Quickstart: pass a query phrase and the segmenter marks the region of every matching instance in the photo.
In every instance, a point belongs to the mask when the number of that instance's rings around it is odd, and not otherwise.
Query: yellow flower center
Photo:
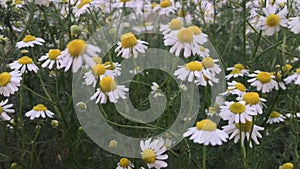
[[[181,21],[177,19],[172,19],[170,23],[169,24],[169,28],[172,30],[180,30],[182,27],[183,26]]]
[[[235,84],[236,89],[240,90],[241,92],[245,92],[246,91],[246,87],[241,83],[240,84],[239,82]]]
[[[281,169],[293,169],[293,167],[294,167],[292,163],[287,163],[283,164],[280,168]]]
[[[130,162],[129,161],[127,158],[122,158],[119,163],[120,167],[128,167]]]
[[[193,35],[198,35],[202,33],[200,32],[202,32],[200,28],[196,26],[191,26],[187,28],[189,29],[195,34]]]
[[[280,21],[280,17],[276,14],[273,14],[269,15],[266,19],[266,25],[270,27],[274,27],[278,26]]]
[[[185,43],[191,43],[193,41],[194,37],[193,31],[191,29],[185,28],[183,29],[182,29],[178,32],[177,37],[180,42]]]
[[[100,86],[102,90],[102,91],[107,92],[109,92],[115,90],[117,87],[116,83],[112,77],[108,76],[104,77],[100,82]]]
[[[257,75],[257,80],[261,82],[262,83],[267,83],[271,81],[271,74],[268,72],[259,72]]]
[[[215,124],[212,120],[208,119],[204,119],[204,120],[199,121],[196,123],[196,127],[198,130],[211,131],[215,131],[217,127],[216,122]]]
[[[47,110],[47,106],[46,108],[43,104],[39,104],[35,106],[34,105],[33,110],[38,111],[46,111]]]
[[[0,116],[3,111],[3,109],[1,105],[0,108]]]
[[[131,0],[120,0],[120,2],[129,2]]]
[[[152,9],[156,7],[158,4],[154,2],[151,4],[151,7]]]
[[[95,63],[100,64],[102,63],[102,58],[100,57],[93,57],[92,59]]]
[[[29,42],[37,40],[36,39],[34,36],[30,35],[26,35],[22,41],[25,42]]]
[[[25,56],[21,57],[19,60],[18,58],[18,63],[21,64],[31,64],[33,62],[32,59],[27,56]]]
[[[85,52],[87,47],[86,48],[86,44],[84,40],[79,39],[75,39],[68,43],[67,47],[69,54],[73,57],[77,57],[81,54]]]
[[[275,111],[272,111],[270,115],[271,118],[276,118],[280,117],[281,114]]]
[[[93,0],[81,0],[80,4],[76,7],[79,9],[80,9],[85,5],[91,2]]]
[[[243,64],[236,64],[235,63],[234,68],[237,69],[241,70],[245,68]]]
[[[51,60],[56,60],[59,55],[61,55],[61,51],[58,49],[50,49],[48,53],[48,58]]]
[[[15,0],[14,3],[14,4],[18,5],[22,4],[22,0]]]
[[[245,105],[244,105],[240,103],[236,102],[234,103],[229,106],[229,110],[233,113],[236,114],[240,114],[244,112],[245,112],[246,108]]]
[[[6,72],[4,72],[0,74],[0,86],[6,86],[10,81],[11,77],[10,73]]]
[[[96,76],[99,76],[104,74],[106,70],[104,65],[102,64],[97,64],[92,67],[93,71]]]
[[[211,57],[207,57],[203,59],[202,62],[205,68],[213,68],[215,63],[214,62],[212,58]]]
[[[256,92],[249,92],[243,95],[243,100],[248,104],[256,104],[260,102],[259,94]]]
[[[136,46],[138,42],[137,43],[137,39],[133,33],[125,33],[127,34],[123,34],[121,38],[121,42],[122,48],[128,48]]]
[[[247,120],[246,119],[246,123],[235,123],[236,128],[242,131],[243,132],[251,132],[252,126],[252,122]]]
[[[192,71],[201,71],[203,68],[203,66],[201,62],[193,61],[188,63],[184,66],[189,70]]]
[[[169,0],[162,0],[160,4],[161,9],[162,8],[166,8],[171,6],[172,4],[173,3]]]
[[[299,75],[300,73],[300,68],[296,69],[296,71]]]
[[[230,74],[237,74],[241,73],[241,70],[239,69],[233,69]]]
[[[148,148],[146,149],[142,152],[142,157],[143,161],[144,161],[149,164],[154,163],[156,160],[156,156],[155,152],[151,149]]]
[[[201,52],[205,52],[206,50],[207,49],[203,46],[201,46],[199,47]]]

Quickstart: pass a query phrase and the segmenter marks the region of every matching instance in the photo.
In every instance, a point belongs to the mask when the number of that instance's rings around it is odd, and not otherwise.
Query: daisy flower
[[[95,62],[92,61],[92,57],[97,56],[97,53],[101,51],[98,47],[88,44],[83,40],[79,39],[74,39],[67,44],[67,47],[61,54],[57,59],[61,60],[60,61],[61,68],[65,68],[65,71],[68,71],[71,67],[72,65],[72,72],[75,73],[80,69],[83,64],[83,60],[84,61],[90,66]]]
[[[134,167],[134,165],[126,158],[121,158],[116,169],[133,169]]]
[[[23,39],[22,41],[16,43],[16,47],[20,49],[26,47],[34,47],[34,45],[43,45],[41,44],[45,42],[44,39],[32,36],[33,35],[26,35]]]
[[[245,93],[247,89],[246,88],[242,83],[234,81],[230,82],[228,82],[228,84],[227,91],[223,93],[220,94],[226,96],[230,94],[234,95],[238,95],[239,96],[243,95],[243,93]]]
[[[146,165],[150,168],[154,168],[153,167],[157,169],[164,168],[165,168],[169,165],[164,161],[161,160],[165,160],[168,158],[168,154],[162,154],[165,153],[166,149],[165,145],[164,147],[164,142],[160,140],[153,140],[152,142],[150,137],[149,139],[145,141],[141,140],[140,145],[142,152],[141,151],[142,160],[148,164]]]
[[[284,163],[283,165],[278,168],[281,169],[293,169],[294,167],[295,166],[291,163]]]
[[[48,53],[45,55],[41,56],[41,58],[37,61],[43,61],[45,62],[41,65],[43,68],[47,67],[51,70],[52,69],[54,64],[56,64],[56,68],[59,69],[59,62],[57,58],[61,55],[61,51],[58,49],[50,49]]]
[[[204,47],[205,46],[200,45],[197,49],[196,47],[197,51],[196,53],[200,56],[203,57],[203,58],[211,56],[210,55],[210,50],[209,49]]]
[[[158,88],[160,87],[156,82],[152,82],[151,90],[152,88],[151,94],[155,95],[152,97],[156,98],[154,97],[160,97],[164,95],[162,94],[160,89]]]
[[[195,81],[194,80],[196,77],[199,81],[199,84],[204,85],[207,83],[204,77],[205,76],[209,78],[212,76],[204,69],[204,68],[202,63],[198,61],[193,61],[188,63],[183,66],[177,66],[180,68],[176,70],[174,74],[179,79],[183,81],[187,79],[188,79],[189,82]]]
[[[219,61],[218,59],[214,59],[210,57],[206,57],[202,59],[202,63],[205,68],[209,74],[216,75],[214,74],[219,74],[221,71],[221,69],[219,65],[217,64],[215,64]]]
[[[88,8],[93,7],[97,5],[101,5],[98,3],[102,2],[98,0],[79,0],[76,5],[75,5],[73,9],[74,9],[75,15],[76,18],[80,16],[82,14],[86,13],[88,10]]]
[[[159,11],[160,16],[161,15],[165,15],[164,14],[166,15],[175,13],[176,9],[175,4],[173,0],[161,0],[160,4],[155,6],[153,10],[154,12]]]
[[[300,16],[296,17],[289,18],[288,27],[294,34],[299,34],[300,32]]]
[[[287,7],[285,6],[281,11],[277,12],[279,7],[278,5],[270,5],[265,8],[262,9],[265,16],[261,16],[260,18],[261,22],[261,29],[265,35],[270,36],[279,31],[280,31],[280,26],[282,26],[286,27],[287,25],[288,19],[287,21],[286,16],[288,13]]]
[[[217,124],[209,119],[206,119],[199,121],[196,123],[196,127],[192,127],[187,130],[183,135],[185,137],[186,137],[190,136],[190,140],[193,140],[194,143],[204,144],[205,145],[211,145],[213,146],[218,145],[222,145],[222,142],[227,142],[228,135],[224,131],[217,129]]]
[[[275,111],[272,111],[269,117],[269,118],[266,123],[270,124],[284,122],[284,120],[287,118],[285,116]]]
[[[107,70],[107,66],[106,68],[105,64],[104,64],[99,63],[92,66],[92,70],[89,71],[85,73],[83,77],[85,82],[83,83],[87,85],[92,85],[94,87],[96,86],[97,80],[98,79],[100,79],[100,81],[103,77],[108,76],[114,77],[115,75],[112,70]]]
[[[231,71],[230,74],[229,74],[225,76],[227,80],[230,80],[233,76],[233,78],[242,77],[245,75],[248,75],[249,71],[250,70],[246,69],[244,65],[240,64],[236,64],[232,67],[227,68],[228,71]]]
[[[248,92],[246,93],[245,93],[240,97],[237,98],[237,100],[241,100],[245,101],[247,105],[253,109],[255,113],[255,115],[260,114],[264,113],[263,112],[263,105],[265,105],[261,102],[266,102],[266,99],[262,98],[260,98],[259,94],[256,92]]]
[[[162,25],[160,29],[160,30],[163,34],[164,36],[171,33],[172,32],[177,31],[181,29],[182,29],[183,25],[182,21],[178,19],[173,19],[169,22],[170,23],[166,25]]]
[[[0,103],[0,117],[3,121],[7,121],[11,120],[11,118],[8,114],[8,113],[12,113],[16,112],[12,109],[11,109],[13,106],[13,104],[6,104],[8,103],[8,99],[4,100],[3,102],[3,99]]]
[[[22,79],[22,74],[18,71],[14,71],[10,72],[4,72],[0,73],[0,94],[5,95],[3,96],[8,97],[12,94],[13,94],[19,90],[20,83]]]
[[[194,39],[194,32],[190,29],[186,28],[182,28],[174,34],[170,34],[165,36],[164,45],[167,46],[172,46],[170,49],[170,53],[176,54],[174,55],[179,57],[181,50],[184,50],[183,56],[186,58],[190,57],[193,51],[195,52],[197,50],[192,50],[194,49],[194,45],[192,44],[195,44]]]
[[[110,76],[107,76],[102,78],[99,84],[100,86],[97,90],[95,94],[89,99],[92,100],[96,99],[96,103],[97,105],[100,101],[100,104],[105,104],[107,101],[108,98],[111,103],[117,103],[118,99],[123,98],[121,99],[126,99],[126,92],[128,92],[130,90],[123,85],[117,85],[115,80]]]
[[[250,139],[250,135],[251,137],[251,138],[258,146],[259,144],[258,138],[262,138],[262,135],[258,132],[264,130],[264,128],[256,125],[255,124],[253,125],[252,121],[246,121],[246,123],[240,123],[230,124],[222,127],[224,132],[225,132],[230,135],[229,140],[234,139],[234,143],[236,143],[241,139],[242,144],[244,145],[245,137],[249,144],[250,148],[253,148],[252,143]],[[252,130],[252,134],[251,132]]]
[[[300,68],[298,68],[297,67],[296,72],[284,79],[285,83],[288,84],[292,82],[293,80],[296,85],[300,85]]]
[[[275,78],[275,76],[268,72],[260,71],[258,70],[254,72],[256,73],[250,74],[248,76],[253,78],[247,81],[252,84],[250,85],[253,86],[257,88],[257,91],[262,91],[262,93],[267,93],[271,92],[274,87],[277,91],[278,89],[278,83],[274,80]]]
[[[133,55],[134,58],[137,58],[139,52],[140,53],[145,53],[148,47],[145,45],[148,45],[148,43],[144,41],[140,40],[137,39],[133,33],[126,33],[121,36],[121,41],[117,43],[118,47],[115,50],[115,52],[118,52],[117,56],[122,55],[120,56],[126,59],[130,58]]]
[[[240,123],[246,123],[247,120],[250,121],[252,120],[251,116],[256,114],[252,108],[250,106],[246,105],[246,102],[244,101],[235,102],[231,101],[233,102],[225,102],[225,105],[221,106],[220,105],[221,110],[219,115],[220,115],[223,120],[229,120],[229,124],[242,122]]]
[[[24,56],[19,59],[15,61],[14,62],[9,64],[10,68],[16,70],[21,71],[19,72],[24,73],[26,70],[31,71],[35,71],[33,72],[37,73],[39,69],[34,63],[32,59],[33,58],[31,58],[27,56]]]
[[[49,118],[53,118],[54,113],[47,109],[49,108],[46,107],[42,104],[38,104],[34,106],[33,109],[25,113],[26,118],[27,117],[30,117],[30,120],[32,120],[36,118],[39,118],[40,116],[44,118],[49,117]]]

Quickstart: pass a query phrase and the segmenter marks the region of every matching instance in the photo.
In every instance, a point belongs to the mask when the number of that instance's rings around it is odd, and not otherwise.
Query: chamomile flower
[[[166,168],[168,165],[164,160],[166,160],[168,158],[168,154],[162,154],[165,153],[166,149],[165,145],[164,147],[164,142],[159,139],[151,141],[151,138],[149,138],[149,139],[145,141],[141,140],[140,145],[142,152],[141,151],[142,160],[148,164],[146,165],[150,168],[154,168],[158,169],[162,168]]]
[[[231,71],[230,74],[229,74],[225,76],[227,80],[230,80],[233,76],[233,78],[242,77],[245,75],[248,75],[249,71],[250,70],[246,69],[244,65],[240,64],[236,64],[232,67],[227,68],[228,71]]]
[[[97,56],[97,53],[101,51],[99,48],[90,44],[87,44],[84,40],[78,39],[74,39],[67,44],[67,48],[64,50],[58,58],[60,61],[61,68],[66,68],[63,70],[67,71],[72,67],[72,72],[75,73],[82,67],[84,60],[89,66],[93,65],[92,57]]]
[[[197,49],[196,47],[197,51],[196,53],[200,56],[203,57],[203,58],[211,56],[210,55],[210,50],[209,49],[204,47],[205,46],[200,45]]]
[[[260,98],[259,94],[256,92],[246,92],[248,93],[243,93],[243,95],[242,96],[237,98],[237,100],[241,100],[245,101],[248,106],[254,110],[255,114],[255,115],[260,114],[264,113],[263,112],[263,104],[264,106],[263,102],[266,102],[266,99],[262,98]]]
[[[84,74],[83,79],[84,77],[84,84],[89,85],[93,85],[91,86],[95,87],[98,79],[100,79],[100,81],[103,77],[108,76],[114,77],[115,76],[112,70],[107,70],[107,66],[106,68],[105,64],[104,64],[99,63],[92,66],[92,70],[90,70]]]
[[[133,169],[134,167],[134,165],[130,162],[132,161],[130,161],[126,158],[121,158],[116,169]]]
[[[51,70],[53,68],[54,64],[56,64],[56,68],[59,69],[59,62],[57,58],[61,55],[61,51],[58,49],[50,49],[48,53],[45,55],[41,56],[41,58],[37,61],[43,61],[45,62],[41,65],[43,68],[47,67]]]
[[[294,167],[295,166],[291,163],[284,163],[283,165],[278,168],[281,169],[293,169]]]
[[[164,36],[171,33],[172,32],[178,31],[178,30],[182,29],[183,25],[183,22],[181,20],[177,19],[173,19],[169,22],[170,23],[166,25],[162,25],[160,29],[160,30],[163,34]]]
[[[20,58],[12,63],[9,64],[10,68],[16,70],[21,71],[19,72],[24,73],[26,70],[31,71],[35,71],[33,72],[37,73],[39,69],[34,63],[32,59],[33,58],[31,58],[27,56],[24,56]]]
[[[284,121],[286,118],[286,117],[278,112],[274,111],[272,113],[271,111],[269,118],[266,123],[273,124],[273,123],[277,123],[284,122]]]
[[[297,67],[296,72],[284,79],[285,83],[288,84],[294,81],[294,84],[299,85],[300,85],[300,68],[298,68]]]
[[[219,65],[217,64],[215,64],[219,61],[218,59],[214,59],[210,57],[206,57],[202,59],[202,63],[204,67],[207,71],[210,74],[215,75],[220,73],[221,71],[221,69]]]
[[[252,120],[252,115],[256,115],[256,114],[252,108],[250,106],[246,105],[246,102],[244,101],[235,102],[231,101],[232,102],[225,102],[225,105],[219,107],[221,108],[220,115],[223,120],[228,120],[229,122],[229,124],[236,123],[246,123],[247,120],[250,121]]]
[[[262,138],[262,136],[259,132],[263,130],[264,130],[264,128],[256,125],[254,124],[253,126],[252,120],[250,121],[246,121],[246,123],[236,123],[227,125],[222,127],[224,132],[225,132],[230,135],[229,140],[234,139],[234,143],[236,143],[241,139],[242,144],[244,144],[245,138],[249,143],[250,148],[252,148],[253,147],[251,139],[252,140],[258,145],[259,145],[259,143],[258,138]],[[251,132],[252,130],[252,134]]]
[[[206,42],[207,42],[208,38],[207,34],[203,33],[201,29],[202,28],[200,28],[197,26],[189,26],[188,29],[192,30],[192,31],[194,34],[194,42],[195,46],[202,45]]]
[[[111,76],[107,76],[102,78],[99,84],[100,86],[97,90],[95,94],[89,99],[92,100],[96,99],[96,103],[97,105],[100,101],[100,104],[105,104],[109,98],[109,101],[113,103],[117,103],[118,99],[123,98],[121,99],[126,99],[126,92],[128,92],[130,90],[123,85],[117,85],[115,80]]]
[[[19,90],[20,83],[22,79],[22,74],[18,71],[14,71],[10,72],[4,72],[0,73],[0,94],[6,96],[4,97],[8,97],[12,94],[13,94]]]
[[[196,53],[196,50],[192,50],[194,49],[194,45],[192,44],[195,44],[194,39],[194,33],[191,29],[185,28],[180,29],[180,30],[173,34],[166,35],[164,38],[165,38],[164,43],[165,46],[172,46],[170,49],[170,53],[176,54],[174,55],[179,57],[181,50],[184,50],[183,54],[185,58],[187,58],[191,56],[193,51],[194,52]]]
[[[192,127],[187,130],[188,131],[183,134],[184,137],[189,137],[190,135],[190,140],[193,140],[194,143],[197,143],[207,145],[211,145],[213,146],[218,145],[222,145],[222,142],[227,142],[228,135],[224,131],[217,129],[217,124],[209,119],[205,119],[200,121],[199,121],[196,123],[196,127]]]
[[[89,10],[87,9],[97,5],[101,5],[98,3],[102,2],[98,0],[79,0],[75,6],[74,7],[75,17],[79,17],[82,13],[83,14]]]
[[[289,18],[288,27],[294,34],[299,34],[300,32],[300,16],[296,17]]]
[[[3,121],[7,121],[11,120],[11,117],[7,114],[10,114],[16,112],[12,109],[13,105],[14,104],[6,104],[8,103],[8,99],[4,100],[3,102],[3,99],[0,103],[0,117]]]
[[[30,120],[32,120],[36,118],[39,118],[41,116],[43,118],[50,117],[48,118],[53,118],[54,113],[49,110],[48,109],[47,107],[42,104],[38,104],[34,106],[33,109],[25,113],[26,118],[27,117],[30,117]]]
[[[245,93],[247,89],[246,88],[242,83],[234,81],[230,82],[228,82],[228,84],[227,91],[223,93],[221,93],[221,95],[225,95],[226,96],[231,94],[234,95],[240,96],[244,93]]]
[[[160,87],[156,82],[152,82],[151,90],[152,88],[151,94],[155,95],[152,97],[158,97],[163,96],[163,95],[160,89],[158,88]]]
[[[162,15],[166,15],[175,13],[176,9],[175,4],[173,0],[161,0],[160,4],[155,6],[153,9],[154,12],[159,11],[159,14]]]
[[[148,47],[145,45],[148,45],[148,43],[144,41],[137,39],[133,33],[126,33],[121,36],[121,41],[117,43],[118,46],[115,50],[115,52],[118,52],[117,56],[122,55],[120,56],[126,59],[130,58],[133,55],[134,58],[137,58],[139,52],[140,53],[145,53]]]
[[[286,27],[287,25],[288,19],[287,21],[286,16],[288,13],[287,7],[285,6],[282,10],[278,11],[279,6],[277,5],[270,5],[265,8],[262,9],[265,16],[261,16],[260,18],[262,27],[261,28],[261,29],[265,35],[270,36],[279,31],[280,30],[280,26],[282,26]]]
[[[257,88],[257,91],[262,91],[262,93],[267,93],[271,92],[274,87],[277,91],[278,89],[278,83],[274,80],[275,78],[275,76],[268,72],[260,71],[258,70],[253,73],[254,74],[249,74],[248,76],[253,79],[249,79],[248,82],[252,84],[250,85],[253,86]]]
[[[23,39],[22,41],[16,43],[16,47],[20,49],[26,47],[34,47],[34,45],[41,45],[45,42],[44,39],[32,36],[33,35],[26,35]]]
[[[202,63],[198,61],[193,61],[188,63],[183,66],[177,66],[180,68],[176,70],[174,74],[179,79],[183,81],[187,79],[190,82],[194,81],[195,79],[199,80],[199,84],[201,83],[202,86],[205,86],[207,82],[206,83],[205,77],[209,77],[210,78],[211,76],[204,68]]]

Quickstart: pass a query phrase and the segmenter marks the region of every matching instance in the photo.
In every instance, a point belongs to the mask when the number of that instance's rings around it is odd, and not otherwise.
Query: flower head
[[[20,49],[26,47],[34,47],[34,45],[42,45],[42,43],[46,42],[41,38],[36,37],[31,35],[26,35],[23,39],[22,41],[16,43],[16,47]]]
[[[48,117],[51,118],[53,117],[54,113],[49,110],[48,109],[47,107],[42,104],[38,104],[36,105],[31,109],[33,110],[31,110],[26,113],[25,114],[26,117],[30,117],[30,120],[32,120],[36,118],[39,118],[40,116],[44,118]]]

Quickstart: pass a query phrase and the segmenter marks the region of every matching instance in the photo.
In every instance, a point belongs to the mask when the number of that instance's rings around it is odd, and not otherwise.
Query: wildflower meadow
[[[0,169],[210,169],[300,169],[300,0],[294,0],[43,0],[0,0]]]

